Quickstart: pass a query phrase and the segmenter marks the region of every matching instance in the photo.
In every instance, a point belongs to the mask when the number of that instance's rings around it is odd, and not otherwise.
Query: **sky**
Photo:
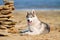
[[[60,10],[60,0],[14,0],[15,4],[14,2],[16,8],[18,9],[21,8],[59,8]],[[4,1],[0,0],[0,5],[4,3],[2,2]]]

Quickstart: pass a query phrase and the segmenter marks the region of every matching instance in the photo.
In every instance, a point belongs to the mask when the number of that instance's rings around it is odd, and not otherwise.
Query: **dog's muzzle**
[[[27,20],[29,25],[30,24],[33,22],[29,20]]]

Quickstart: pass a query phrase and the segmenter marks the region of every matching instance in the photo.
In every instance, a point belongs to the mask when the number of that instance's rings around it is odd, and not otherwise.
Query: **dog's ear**
[[[35,14],[35,10],[33,8],[32,13],[34,16]]]
[[[26,14],[26,17],[28,17],[29,13],[28,11]]]
[[[27,12],[27,16],[29,13],[30,12]]]

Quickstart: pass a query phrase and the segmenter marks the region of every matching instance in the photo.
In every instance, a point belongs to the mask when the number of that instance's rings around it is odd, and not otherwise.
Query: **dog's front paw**
[[[20,30],[20,35],[23,36],[25,32],[21,31]]]
[[[24,31],[20,31],[20,33],[26,33]]]
[[[20,31],[20,36],[27,36],[28,34],[26,32]]]

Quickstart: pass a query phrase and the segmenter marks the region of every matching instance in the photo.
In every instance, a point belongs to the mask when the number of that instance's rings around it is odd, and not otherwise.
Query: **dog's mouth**
[[[27,22],[30,23],[32,23],[32,21]]]
[[[29,25],[30,24],[33,22],[28,20],[27,19]]]

